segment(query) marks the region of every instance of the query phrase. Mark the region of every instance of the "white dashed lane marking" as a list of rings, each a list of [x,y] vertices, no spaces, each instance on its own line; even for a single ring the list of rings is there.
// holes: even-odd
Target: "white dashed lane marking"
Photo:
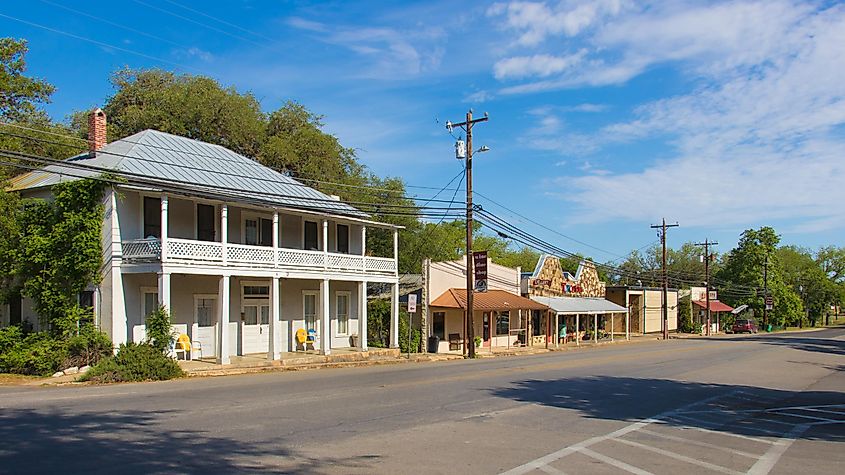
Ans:
[[[651,473],[649,466],[656,464],[658,472],[665,472],[668,465],[678,464],[677,471],[695,467],[716,473],[765,475],[770,472],[797,438],[814,426],[832,424],[845,424],[845,405],[839,404],[832,405],[782,406],[777,401],[736,391],[702,400],[629,425],[612,432],[573,444],[504,472],[505,475],[516,475],[537,472],[560,474],[567,469],[561,460],[575,454],[580,454],[624,472],[642,475]],[[629,460],[633,456],[613,448],[627,446],[653,455]],[[724,458],[713,459],[714,454],[725,454]],[[731,467],[722,466],[723,461]]]

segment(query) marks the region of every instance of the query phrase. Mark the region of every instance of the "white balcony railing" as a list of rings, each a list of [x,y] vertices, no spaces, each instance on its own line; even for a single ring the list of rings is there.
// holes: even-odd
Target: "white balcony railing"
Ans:
[[[229,243],[225,247],[226,265],[237,267],[256,267],[334,271],[368,274],[391,275],[396,274],[396,261],[390,258],[374,257],[303,250],[234,244]],[[224,247],[222,243],[190,240],[168,237],[166,249],[166,261],[224,265]],[[144,262],[159,261],[161,257],[161,242],[156,239],[122,241],[123,259],[128,262]]]

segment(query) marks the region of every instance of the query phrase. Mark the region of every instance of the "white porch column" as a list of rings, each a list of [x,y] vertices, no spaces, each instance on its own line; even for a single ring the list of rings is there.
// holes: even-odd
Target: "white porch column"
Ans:
[[[597,329],[598,315],[596,314],[594,314],[594,328],[593,335],[594,343],[598,344],[597,343]]]
[[[629,314],[629,310],[626,310],[625,315],[625,329],[626,341],[630,341],[630,327]]]
[[[611,337],[611,341],[614,341],[614,331],[613,333],[614,328],[614,324],[615,314],[610,314],[610,320],[611,326],[610,324],[611,333],[610,331]]]
[[[576,314],[575,334],[576,338],[576,346],[580,346],[580,340],[581,342],[580,333],[580,314]]]
[[[230,336],[229,331],[230,309],[230,276],[222,275],[219,282],[218,298],[219,308],[217,326],[217,364],[230,364],[229,345]]]
[[[280,298],[279,277],[274,275],[271,279],[270,294],[270,316],[269,333],[268,360],[272,361],[280,359],[280,342],[279,338],[281,330],[280,313]]]
[[[327,279],[323,279],[320,284],[320,296],[321,300],[320,309],[321,320],[320,333],[320,342],[321,352],[325,355],[331,354],[331,327],[329,306],[330,304],[329,285],[330,281]]]
[[[323,242],[322,248],[323,252],[324,268],[328,270],[328,220],[324,219],[322,221],[322,244]]]
[[[158,290],[159,304],[169,312],[172,319],[171,296],[171,273],[163,271],[158,274]]]
[[[399,334],[399,287],[398,280],[392,285],[391,306],[391,311],[390,332],[389,336],[390,340],[389,344],[390,348],[399,348],[399,342],[398,338]]]
[[[555,332],[554,330],[555,338],[555,348],[559,347],[560,334],[559,333],[560,329],[559,318],[559,314],[555,312]]]
[[[279,254],[278,250],[279,246],[279,215],[278,211],[274,211],[273,216],[273,223],[272,227],[273,239],[273,257],[274,267],[278,267],[278,260]]]
[[[362,225],[361,230],[361,255],[366,257],[362,260],[362,272],[366,273],[367,269],[366,256],[366,226]]]
[[[399,246],[398,241],[399,243],[398,236],[399,235],[398,230],[394,230],[393,241],[393,257],[395,261],[395,275],[399,276],[398,275],[398,258]],[[397,300],[397,306],[398,304],[398,298]]]
[[[363,281],[358,284],[358,295],[359,299],[358,306],[358,332],[359,342],[358,347],[360,351],[368,351],[367,340],[368,336],[367,333],[368,329],[367,327],[368,319],[367,296],[367,282]]]
[[[227,254],[228,230],[228,206],[225,202],[221,206],[221,234],[222,256],[222,261],[224,265],[227,263],[228,258]]]
[[[162,264],[166,262],[167,258],[168,216],[168,197],[166,194],[162,194],[160,199],[161,211],[161,224],[160,231],[161,235],[160,239],[161,255],[161,260]]]

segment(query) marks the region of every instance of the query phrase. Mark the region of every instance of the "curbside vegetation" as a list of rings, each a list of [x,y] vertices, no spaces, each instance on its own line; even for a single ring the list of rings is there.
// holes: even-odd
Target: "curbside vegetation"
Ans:
[[[171,318],[166,308],[160,306],[149,315],[146,321],[147,341],[142,343],[121,344],[115,356],[103,359],[88,372],[80,377],[78,381],[101,383],[155,381],[168,380],[185,376],[184,372],[177,363],[169,355],[174,338],[171,328]]]

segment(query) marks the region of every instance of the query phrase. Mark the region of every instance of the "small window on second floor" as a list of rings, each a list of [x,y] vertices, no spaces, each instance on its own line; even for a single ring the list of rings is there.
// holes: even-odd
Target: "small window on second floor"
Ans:
[[[304,224],[304,246],[303,246],[305,250],[319,250],[318,239],[318,226],[316,222],[310,221],[305,221]]]
[[[337,253],[349,253],[349,226],[345,225],[337,224],[336,241]]]
[[[143,237],[146,238],[150,237],[161,238],[161,203],[160,198],[144,197],[143,204],[144,210]]]

